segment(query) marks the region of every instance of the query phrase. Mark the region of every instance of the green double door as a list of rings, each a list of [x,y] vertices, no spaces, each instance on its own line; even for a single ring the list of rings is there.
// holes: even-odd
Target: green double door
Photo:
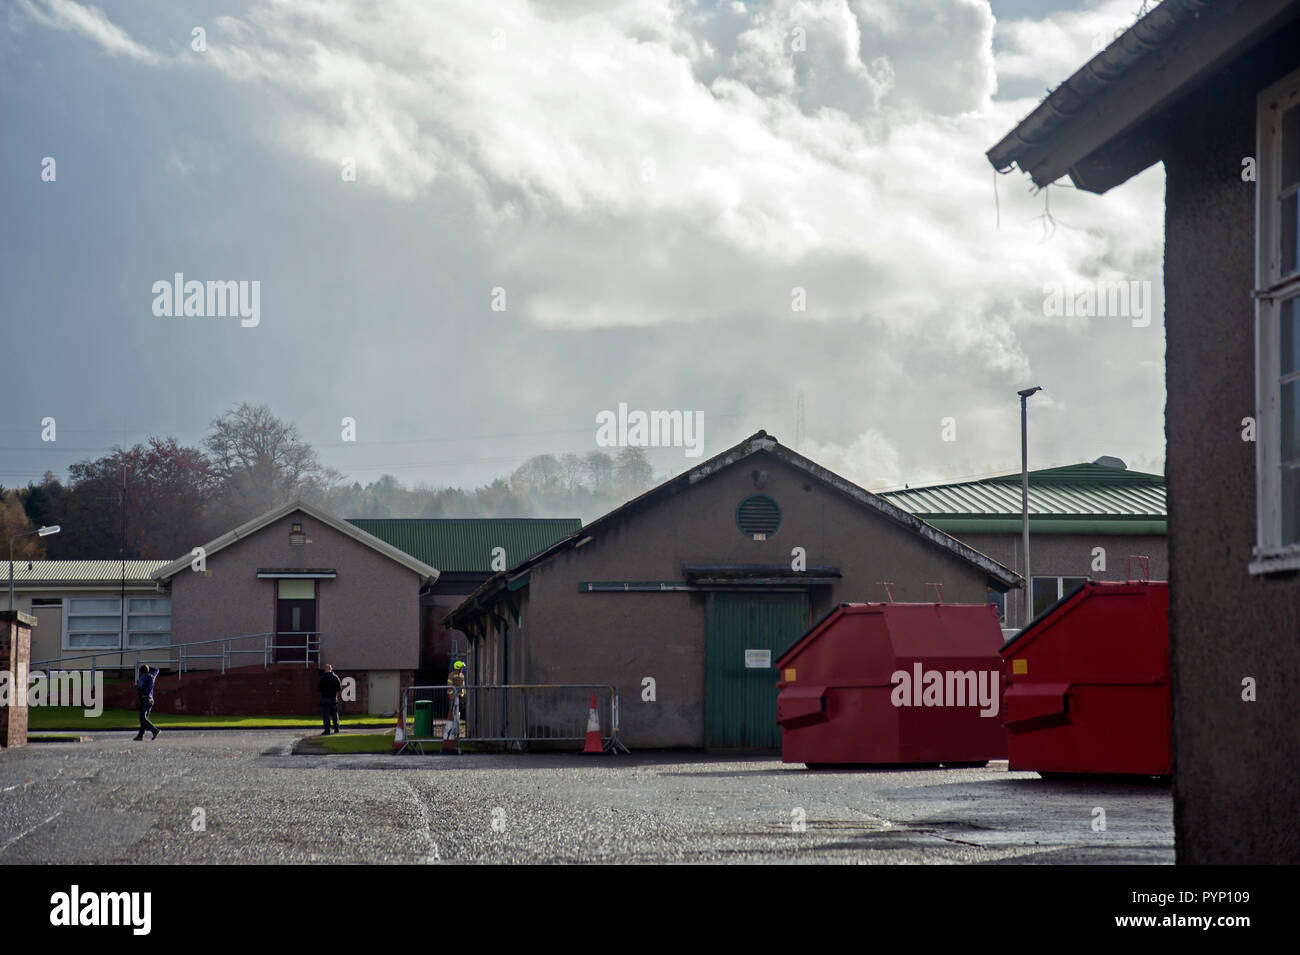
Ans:
[[[707,595],[706,630],[705,742],[709,748],[779,748],[781,741],[776,719],[776,704],[778,673],[774,665],[777,658],[810,626],[807,593],[749,593],[711,592]]]

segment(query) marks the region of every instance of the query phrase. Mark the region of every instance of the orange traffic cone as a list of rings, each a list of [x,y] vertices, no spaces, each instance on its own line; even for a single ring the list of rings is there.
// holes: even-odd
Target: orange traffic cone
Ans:
[[[591,698],[585,744],[583,753],[603,753],[596,697],[594,693]]]

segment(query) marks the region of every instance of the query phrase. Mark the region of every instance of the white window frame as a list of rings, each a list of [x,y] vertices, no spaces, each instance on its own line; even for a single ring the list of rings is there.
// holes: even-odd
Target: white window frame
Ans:
[[[107,652],[121,649],[121,607],[119,594],[86,593],[66,596],[63,600],[62,611],[62,649],[66,651],[80,651],[84,653]],[[116,614],[118,618],[117,641],[113,646],[75,646],[70,643],[70,616],[109,616],[109,613],[97,614],[71,614],[72,603],[78,600],[109,600],[120,603]]]
[[[170,623],[166,631],[129,629],[129,617],[171,617],[171,596],[148,593],[133,593],[127,592],[126,603],[122,604],[120,593],[86,593],[70,595],[62,597],[62,629],[61,646],[64,651],[80,651],[84,653],[155,649],[173,644]],[[78,600],[108,600],[119,603],[116,615],[118,622],[115,645],[107,646],[75,646],[70,644],[70,617],[91,615],[71,614],[72,603]],[[168,612],[130,612],[130,602],[135,599],[168,600]],[[131,639],[133,634],[155,634],[166,632],[167,644],[134,645]],[[109,612],[92,616],[110,616]]]
[[[127,623],[126,637],[124,649],[156,649],[163,646],[170,646],[172,642],[171,620],[172,612],[170,595],[146,594],[128,594],[126,606],[123,616]],[[131,619],[140,617],[166,618],[168,622],[167,630],[150,630],[130,627]],[[152,611],[131,611],[131,603],[135,600],[167,601],[167,608],[166,612]],[[133,638],[138,634],[149,636],[166,635],[166,643],[136,643]]]
[[[1300,569],[1300,541],[1285,545],[1282,540],[1281,419],[1281,385],[1278,372],[1280,357],[1280,315],[1284,301],[1300,294],[1300,270],[1284,276],[1281,264],[1279,183],[1282,155],[1281,117],[1289,108],[1300,107],[1300,69],[1260,92],[1257,102],[1257,166],[1255,243],[1256,276],[1253,294],[1255,305],[1256,458],[1257,539],[1248,573],[1259,574]]]

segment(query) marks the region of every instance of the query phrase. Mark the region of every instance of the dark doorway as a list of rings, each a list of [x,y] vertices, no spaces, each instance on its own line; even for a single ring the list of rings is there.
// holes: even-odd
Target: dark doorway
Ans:
[[[276,663],[306,662],[309,634],[314,640],[316,628],[316,600],[312,599],[281,597],[277,599],[275,652],[273,658]]]

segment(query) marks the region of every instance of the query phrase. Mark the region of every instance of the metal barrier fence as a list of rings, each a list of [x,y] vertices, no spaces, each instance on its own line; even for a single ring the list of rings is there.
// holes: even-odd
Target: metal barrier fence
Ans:
[[[591,700],[595,698],[602,748],[606,752],[629,752],[619,738],[618,695],[615,686],[604,684],[548,684],[544,685],[470,685],[459,687],[449,685],[408,687],[402,691],[400,731],[404,724],[405,736],[399,753],[411,748],[423,753],[423,743],[441,743],[449,730],[459,742],[504,743],[510,748],[522,750],[531,742],[583,742],[586,738]],[[460,716],[459,726],[449,727],[455,715]]]
[[[76,654],[60,652],[58,657],[30,663],[30,670],[65,669],[65,661],[89,659],[92,674],[99,669],[137,671],[141,663],[172,669],[181,680],[185,671],[216,670],[217,666],[194,666],[195,661],[220,661],[221,674],[239,663],[240,656],[260,657],[264,669],[271,663],[302,663],[305,669],[320,660],[320,631],[281,631],[218,638],[148,648],[99,650]],[[236,646],[242,641],[249,641],[249,646]],[[255,659],[248,662],[254,665],[259,661]]]

